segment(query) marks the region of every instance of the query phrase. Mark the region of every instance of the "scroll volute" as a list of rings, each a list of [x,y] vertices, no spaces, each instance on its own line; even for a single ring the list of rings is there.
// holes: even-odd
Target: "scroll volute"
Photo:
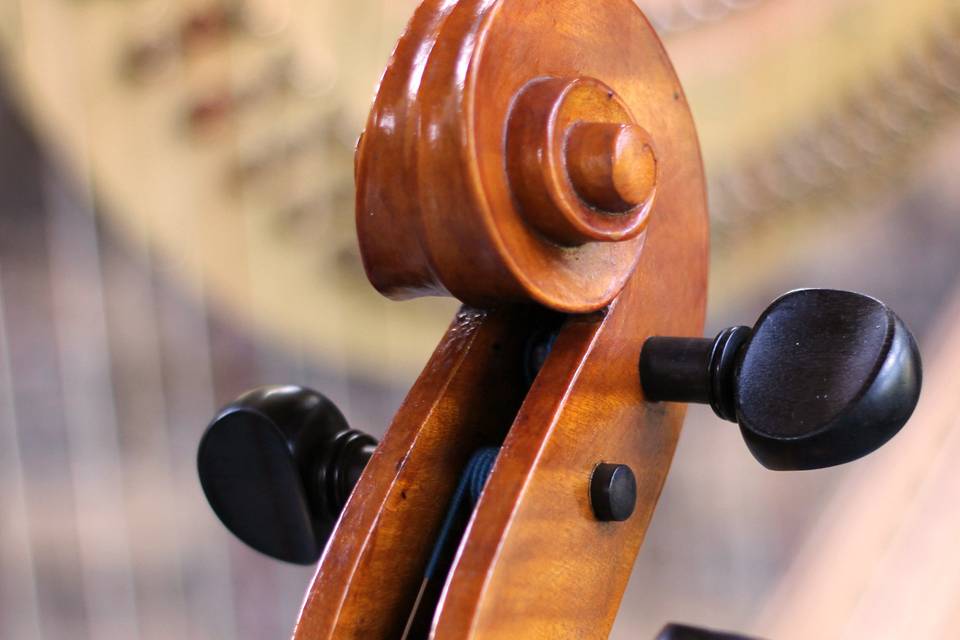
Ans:
[[[608,305],[623,288],[639,259],[661,176],[655,133],[664,118],[650,99],[648,82],[674,83],[661,51],[645,62],[667,72],[637,78],[640,44],[622,42],[616,31],[600,33],[592,23],[575,25],[576,33],[557,31],[551,17],[557,14],[575,15],[580,9],[575,2],[548,2],[539,11],[520,2],[448,2],[428,0],[409,26],[385,73],[357,152],[357,225],[362,257],[369,279],[378,290],[392,298],[449,294],[478,307],[530,301],[563,312],[590,312]],[[477,35],[488,31],[493,23],[510,31],[484,47]],[[495,15],[524,11],[523,21],[506,25]],[[603,11],[614,14],[627,8],[616,6]],[[640,20],[637,10],[631,10],[630,22]]]
[[[390,59],[357,153],[357,224],[361,251],[370,282],[391,298],[450,293],[466,303],[402,405],[346,505],[323,556],[296,630],[297,640],[398,637],[418,603],[425,567],[464,466],[478,446],[502,446],[462,541],[433,614],[431,638],[603,638],[608,633],[668,471],[686,407],[645,402],[636,366],[644,340],[653,335],[700,335],[704,318],[708,235],[703,173],[693,121],[678,81],[654,31],[632,0],[426,0],[417,10]],[[625,522],[600,522],[590,504],[591,475],[600,462],[623,464],[636,472],[636,510]],[[531,386],[524,381],[523,364],[530,336],[543,329],[544,307],[568,314]]]

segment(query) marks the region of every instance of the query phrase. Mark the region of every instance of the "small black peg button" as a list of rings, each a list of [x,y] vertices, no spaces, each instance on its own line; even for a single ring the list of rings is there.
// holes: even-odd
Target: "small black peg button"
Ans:
[[[270,386],[250,391],[222,409],[206,430],[198,449],[198,469],[202,488],[213,510],[229,530],[254,549],[283,561],[311,565],[318,560],[330,532],[377,444],[371,436],[350,429],[343,416],[331,402],[316,391],[294,386]]]
[[[720,418],[739,423],[748,448],[762,465],[775,470],[815,469],[845,463],[871,453],[895,435],[910,417],[919,399],[922,377],[920,354],[913,336],[894,312],[878,300],[856,293],[822,289],[791,291],[771,304],[752,328],[736,327],[721,332],[715,340],[662,337],[648,339],[640,357],[640,376],[648,400],[709,403]]]
[[[637,487],[635,475],[628,465],[601,463],[595,467],[591,479],[591,501],[594,513],[597,519],[604,522],[619,522],[626,521],[633,513],[636,505]]]

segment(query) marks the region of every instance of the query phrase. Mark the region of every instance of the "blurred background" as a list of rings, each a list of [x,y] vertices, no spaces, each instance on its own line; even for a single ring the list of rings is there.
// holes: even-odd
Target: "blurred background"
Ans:
[[[307,384],[329,394],[356,428],[380,436],[456,309],[453,300],[384,301],[368,285],[360,267],[353,229],[352,153],[379,76],[416,2],[406,0],[0,0],[0,638],[281,638],[291,632],[313,569],[281,565],[251,551],[229,535],[204,502],[194,467],[197,441],[216,408],[251,386],[267,383]],[[803,285],[848,288],[877,296],[895,307],[919,337],[926,364],[925,394],[911,426],[873,457],[838,469],[812,473],[769,473],[753,461],[736,431],[701,409],[691,410],[676,458],[612,637],[649,638],[669,620],[785,638],[960,638],[960,478],[952,472],[960,458],[960,324],[960,1],[947,0],[639,0],[674,61],[697,119],[710,186],[713,244],[708,335],[728,324],[750,323],[776,294]]]

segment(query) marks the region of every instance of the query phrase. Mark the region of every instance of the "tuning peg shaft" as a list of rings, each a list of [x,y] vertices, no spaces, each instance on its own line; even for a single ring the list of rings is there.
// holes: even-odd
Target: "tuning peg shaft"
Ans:
[[[722,331],[715,339],[654,337],[645,342],[640,359],[641,383],[647,400],[708,403],[720,418],[738,423],[749,449],[762,465],[772,469],[793,470],[827,467],[855,460],[877,449],[897,433],[908,420],[918,401],[922,379],[922,364],[916,342],[900,318],[883,303],[861,294],[823,289],[794,290],[772,303],[752,328],[734,327]]]
[[[294,386],[270,386],[250,391],[222,409],[210,424],[201,440],[198,452],[198,469],[202,488],[213,510],[229,530],[251,547],[280,560],[301,564],[312,564],[318,560],[330,532],[377,444],[371,436],[349,428],[343,416],[330,401],[316,391]]]

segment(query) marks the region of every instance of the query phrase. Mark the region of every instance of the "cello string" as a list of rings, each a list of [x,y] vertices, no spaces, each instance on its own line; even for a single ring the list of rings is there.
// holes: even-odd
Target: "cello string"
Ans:
[[[0,608],[11,613],[4,617],[4,626],[0,628],[0,636],[28,640],[42,638],[41,634],[35,558],[28,517],[19,429],[13,387],[13,376],[5,318],[2,265],[0,265],[0,455],[4,492],[1,515],[5,535],[0,538],[0,558],[3,568]]]

